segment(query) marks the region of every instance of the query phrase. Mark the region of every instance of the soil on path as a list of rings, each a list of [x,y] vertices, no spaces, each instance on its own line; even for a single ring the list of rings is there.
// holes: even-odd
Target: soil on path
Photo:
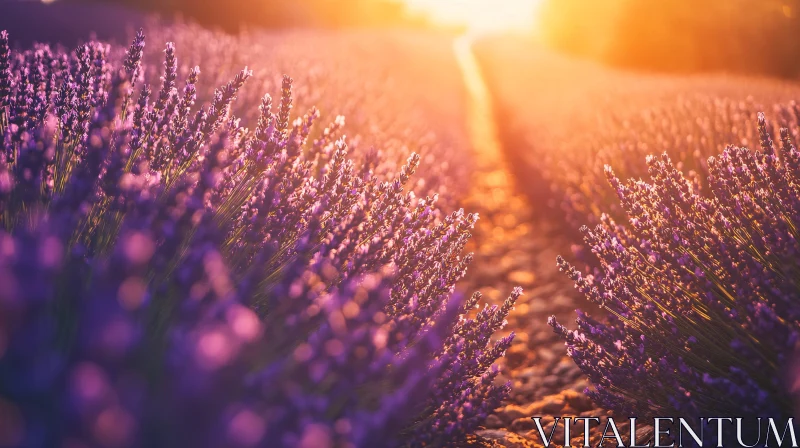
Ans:
[[[480,218],[474,231],[470,249],[476,254],[464,284],[464,291],[481,291],[489,303],[501,303],[514,286],[522,286],[524,290],[501,337],[512,331],[516,334],[513,344],[501,361],[502,379],[513,383],[510,401],[489,417],[479,435],[505,447],[527,447],[542,446],[539,433],[530,417],[541,416],[549,424],[543,428],[549,436],[552,425],[552,416],[603,416],[607,411],[597,408],[583,392],[590,383],[567,355],[565,345],[547,324],[547,318],[553,314],[562,322],[572,321],[582,299],[575,291],[571,282],[556,267],[557,248],[568,246],[543,219],[538,219],[525,197],[519,193],[510,170],[505,161],[492,114],[491,99],[472,51],[469,38],[463,37],[455,41],[454,48],[471,101],[468,112],[470,135],[475,149],[474,160],[475,168],[470,180],[470,192],[463,204],[464,209],[479,213]],[[574,425],[571,430],[572,446],[583,446],[583,429]],[[554,447],[564,443],[563,426],[556,428]],[[596,446],[600,434],[591,434],[592,446]]]

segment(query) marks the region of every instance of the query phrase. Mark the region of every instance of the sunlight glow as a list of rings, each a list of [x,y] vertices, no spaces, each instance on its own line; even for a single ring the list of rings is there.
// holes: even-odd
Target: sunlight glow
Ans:
[[[533,28],[535,17],[542,0],[405,0],[411,10],[425,14],[439,24],[451,26],[465,26],[472,32],[517,31],[529,31]]]

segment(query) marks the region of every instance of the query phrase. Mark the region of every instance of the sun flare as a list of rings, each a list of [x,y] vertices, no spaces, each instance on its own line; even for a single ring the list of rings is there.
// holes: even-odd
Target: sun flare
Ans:
[[[432,20],[442,25],[465,26],[472,32],[513,31],[528,31],[532,29],[537,11],[543,0],[405,0],[412,10],[428,15]]]

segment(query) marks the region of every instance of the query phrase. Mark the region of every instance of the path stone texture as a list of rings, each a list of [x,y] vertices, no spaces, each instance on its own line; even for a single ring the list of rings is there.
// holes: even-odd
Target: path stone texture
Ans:
[[[468,249],[476,254],[461,288],[464,293],[481,292],[486,303],[500,304],[516,285],[524,290],[509,318],[508,326],[497,337],[503,337],[513,331],[516,335],[512,345],[501,360],[501,381],[512,381],[511,399],[486,420],[485,428],[477,434],[498,447],[532,447],[543,446],[532,416],[542,416],[545,433],[549,435],[553,416],[606,416],[608,412],[595,406],[583,391],[591,385],[576,365],[567,355],[566,346],[547,323],[548,316],[554,315],[562,322],[575,322],[575,309],[588,305],[567,277],[557,270],[556,259],[559,252],[569,255],[569,241],[557,232],[547,215],[551,210],[533,210],[529,196],[516,187],[524,182],[507,162],[507,149],[501,147],[493,117],[491,100],[473,56],[456,42],[455,52],[462,69],[471,100],[468,113],[472,143],[474,148],[473,160],[474,168],[467,198],[461,205],[467,212],[477,212],[480,216]],[[572,446],[584,446],[583,425],[573,425],[571,429]],[[563,424],[556,428],[552,448],[564,442]],[[597,446],[601,433],[595,424],[589,436],[593,446]],[[627,432],[629,428],[620,427],[621,434]]]
[[[558,271],[556,266],[557,246],[553,240],[559,238],[540,220],[536,219],[524,196],[515,192],[513,179],[498,154],[488,154],[484,152],[476,160],[478,167],[472,180],[473,190],[463,205],[466,210],[479,212],[480,218],[473,233],[471,249],[476,254],[464,285],[464,291],[481,291],[488,303],[501,303],[515,286],[523,286],[524,294],[520,297],[505,329],[498,337],[515,332],[514,342],[502,360],[501,380],[513,382],[510,402],[491,415],[479,435],[506,447],[534,447],[540,439],[531,416],[543,416],[546,423],[551,416],[603,416],[607,412],[597,408],[583,392],[590,383],[566,353],[566,347],[547,323],[547,317],[555,314],[562,323],[574,320],[575,310],[583,299],[574,289],[571,281]],[[570,434],[576,439],[573,446],[582,446],[583,434],[575,424]],[[558,427],[555,434],[556,440],[563,440],[563,429]],[[548,435],[550,427],[545,425],[545,430]]]

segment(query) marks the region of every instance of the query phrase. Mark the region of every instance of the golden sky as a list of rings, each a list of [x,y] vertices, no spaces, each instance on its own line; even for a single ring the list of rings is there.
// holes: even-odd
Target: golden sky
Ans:
[[[426,13],[436,21],[448,25],[467,25],[472,31],[479,32],[498,31],[509,30],[526,31],[532,28],[537,8],[543,0],[405,0],[412,10]]]

